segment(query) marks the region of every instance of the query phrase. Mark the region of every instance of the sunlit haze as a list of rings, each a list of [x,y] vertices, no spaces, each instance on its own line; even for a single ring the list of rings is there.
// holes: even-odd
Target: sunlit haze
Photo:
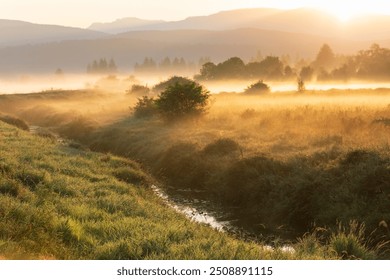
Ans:
[[[218,11],[244,8],[260,8],[267,7],[283,9],[290,9],[304,7],[320,9],[331,13],[338,17],[340,20],[345,21],[356,15],[368,13],[390,14],[390,5],[388,1],[381,0],[371,1],[318,1],[298,0],[294,1],[286,0],[279,1],[263,0],[258,1],[252,0],[216,0],[212,1],[200,0],[168,0],[164,1],[148,0],[140,1],[114,0],[108,1],[96,0],[1,0],[0,19],[13,19],[45,24],[54,24],[79,27],[86,27],[95,22],[109,22],[119,18],[130,17],[135,17],[147,19],[180,20],[190,16],[206,15],[218,12]]]

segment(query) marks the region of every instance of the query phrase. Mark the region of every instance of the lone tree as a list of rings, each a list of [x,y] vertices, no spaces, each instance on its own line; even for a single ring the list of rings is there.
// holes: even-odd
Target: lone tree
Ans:
[[[245,89],[244,93],[247,94],[265,94],[270,92],[270,87],[261,80],[257,82],[253,84],[252,84],[248,87]]]
[[[158,97],[155,101],[157,108],[163,117],[169,120],[175,120],[187,117],[199,116],[206,112],[208,101],[210,95],[208,91],[201,85],[193,81],[189,80],[189,81],[182,83],[177,82],[172,85],[169,85]]]
[[[302,93],[305,92],[306,89],[304,81],[301,77],[298,77],[297,80],[297,91],[298,93]]]
[[[328,44],[324,44],[317,55],[316,59],[313,64],[314,64],[315,68],[320,69],[322,68],[323,69],[327,71],[331,70],[334,67],[335,61],[336,58],[334,53],[330,46]]]
[[[172,77],[165,81],[159,83],[152,88],[153,92],[157,93],[161,93],[161,92],[166,90],[168,87],[177,83],[182,84],[184,84],[192,82],[192,80],[188,78],[179,76],[172,76]]]
[[[136,104],[132,109],[136,118],[150,118],[157,114],[157,109],[154,98],[146,96],[144,96],[139,98]]]

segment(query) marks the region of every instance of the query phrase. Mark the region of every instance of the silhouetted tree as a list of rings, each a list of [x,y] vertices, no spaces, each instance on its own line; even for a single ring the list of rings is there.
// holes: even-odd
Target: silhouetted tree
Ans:
[[[286,67],[285,65],[284,72],[284,77],[288,79],[290,79],[294,77],[295,75],[295,74],[292,68],[288,65]]]
[[[249,94],[265,94],[270,92],[270,87],[261,80],[257,82],[253,84],[252,84],[248,87],[245,89],[244,93]]]
[[[62,69],[61,68],[57,68],[59,69],[56,69],[55,74],[58,76],[62,76],[64,74]]]
[[[156,103],[154,99],[147,96],[142,96],[144,97],[139,98],[135,106],[132,108],[134,112],[134,116],[138,118],[149,118],[157,114],[157,108]]]
[[[156,63],[153,59],[154,58],[146,57],[145,56],[143,63],[141,64],[136,63],[134,67],[134,70],[137,72],[147,72],[151,73],[155,72],[157,68],[157,64]]]
[[[306,66],[302,68],[299,75],[300,79],[304,80],[302,81],[307,81],[312,80],[314,74],[314,70],[313,68],[309,66]]]
[[[238,57],[233,57],[217,65],[217,76],[220,78],[239,78],[244,76],[245,69],[245,65],[243,61]]]
[[[127,91],[126,92],[127,94],[142,95],[144,96],[149,94],[150,93],[150,89],[146,86],[135,84]]]
[[[333,51],[328,44],[324,44],[320,49],[313,64],[314,67],[319,70],[323,68],[326,72],[334,68],[335,64],[335,55]]]
[[[240,58],[236,57],[229,58],[229,59],[216,65],[214,63],[210,62],[203,64],[200,70],[200,74],[195,76],[197,80],[206,80],[229,79],[254,78],[264,77],[271,79],[281,79],[285,77],[284,72],[284,68],[283,64],[278,57],[271,56],[267,56],[265,59],[259,62],[252,62],[245,64]]]
[[[300,78],[298,78],[297,81],[297,89],[298,93],[302,93],[306,91],[304,90],[306,90],[304,81]]]
[[[111,58],[108,65],[108,72],[113,73],[117,72],[117,67],[115,61],[114,62],[113,58]]]
[[[214,63],[210,62],[204,63],[200,70],[200,74],[195,76],[196,79],[199,80],[212,80],[216,79],[217,71],[217,67]]]
[[[200,85],[193,81],[188,81],[190,82],[182,83],[176,82],[175,84],[171,85],[159,95],[158,99],[156,99],[155,103],[158,109],[162,116],[168,120],[176,120],[181,119],[185,117],[189,117],[198,116],[204,113],[208,104],[209,92]]]
[[[265,69],[266,69],[266,77],[271,79],[275,79],[283,77],[283,64],[279,59],[278,57],[274,56],[267,56],[264,60],[260,62],[262,68]]]
[[[98,60],[100,61],[95,60],[90,64],[87,65],[87,71],[88,73],[97,74],[111,74],[116,72],[117,71],[117,67],[114,60],[112,59],[111,58],[109,62],[107,62],[106,58],[102,58]]]
[[[198,63],[199,67],[201,67],[205,64],[209,62],[211,62],[211,61],[210,57],[200,57]]]
[[[185,77],[178,76],[174,76],[166,80],[159,83],[153,87],[153,91],[156,93],[159,93],[167,89],[168,87],[173,85],[177,83],[180,84],[186,84],[192,82],[192,80]]]
[[[377,44],[373,44],[369,49],[364,51],[360,51],[356,57],[357,66],[356,73],[359,78],[390,78],[390,49],[382,48]]]
[[[159,67],[159,68],[163,70],[167,70],[171,68],[172,64],[170,58],[168,57],[166,57],[160,62]]]

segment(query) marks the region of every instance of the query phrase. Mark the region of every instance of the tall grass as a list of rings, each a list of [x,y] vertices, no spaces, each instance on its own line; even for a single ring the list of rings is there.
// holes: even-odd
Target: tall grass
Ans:
[[[259,244],[240,241],[205,226],[190,221],[164,204],[147,186],[150,176],[140,170],[138,164],[126,159],[79,150],[16,129],[0,122],[0,257],[8,259],[260,259],[295,258],[289,254],[272,253]]]
[[[311,93],[299,95],[279,94],[264,96],[241,96],[232,94],[216,96],[209,114],[199,121],[189,121],[167,124],[157,118],[143,119],[131,117],[106,119],[84,135],[84,126],[90,130],[90,119],[96,120],[96,113],[86,114],[85,110],[78,109],[87,119],[71,127],[72,117],[62,121],[59,129],[64,137],[76,138],[93,150],[125,156],[137,160],[162,182],[177,188],[201,189],[211,203],[219,203],[236,212],[237,217],[242,220],[241,226],[245,226],[255,234],[261,236],[267,232],[292,239],[301,236],[315,225],[328,228],[330,232],[336,232],[334,239],[319,240],[307,234],[298,244],[303,248],[295,257],[304,258],[372,258],[384,257],[378,253],[372,254],[383,241],[389,238],[388,231],[377,226],[383,221],[388,222],[390,218],[389,206],[390,182],[389,126],[383,121],[390,118],[389,112],[390,97],[387,91],[373,91]],[[131,164],[131,168],[117,166],[109,172],[112,179],[122,184],[144,184],[145,175]],[[101,173],[81,171],[69,160],[61,169],[61,175],[76,179],[82,177],[100,186],[102,178],[96,175]],[[102,211],[111,215],[119,212],[126,213],[121,203],[113,198],[99,201],[92,212],[101,217]],[[370,243],[357,230],[349,237],[348,229],[338,230],[337,221],[347,224],[352,220],[365,224],[366,231],[373,232]],[[138,251],[126,246],[122,241],[118,248],[111,243],[105,247],[117,256],[131,256]],[[343,255],[343,246],[334,244],[353,242],[354,237],[358,245],[367,249],[367,254],[348,253]],[[80,190],[62,182],[63,191],[54,186],[55,194],[68,199],[79,195]],[[36,174],[41,179],[35,187],[29,187],[24,196],[29,197],[50,177],[47,172]],[[18,187],[4,187],[3,193],[15,196],[19,192]],[[113,162],[114,156],[103,156],[100,162],[108,164]],[[70,150],[78,156],[78,161],[85,162],[79,155],[90,153]],[[107,190],[98,189],[94,195],[108,195]],[[90,231],[80,231],[80,237]],[[23,183],[19,174],[16,182]],[[158,251],[167,252],[165,246]],[[39,117],[37,109],[33,115]],[[42,163],[50,170],[54,168]],[[70,208],[64,212],[75,211]],[[347,242],[342,241],[345,234]],[[23,161],[32,160],[27,157]],[[32,170],[24,170],[34,174]]]
[[[387,126],[374,120],[389,117],[388,105],[381,100],[389,100],[388,95],[375,95],[371,103],[363,106],[367,96],[344,95],[300,96],[239,97],[231,95],[216,97],[210,115],[198,122],[186,122],[167,125],[156,119],[142,121],[129,118],[102,129],[87,140],[91,148],[113,152],[140,160],[157,176],[168,185],[179,188],[201,189],[207,193],[207,199],[215,203],[221,203],[231,211],[235,211],[238,219],[246,218],[246,228],[260,235],[262,226],[285,237],[301,236],[315,224],[336,229],[337,220],[346,223],[355,219],[364,223],[370,232],[378,228],[379,221],[390,219],[389,205],[390,179],[389,135]]]

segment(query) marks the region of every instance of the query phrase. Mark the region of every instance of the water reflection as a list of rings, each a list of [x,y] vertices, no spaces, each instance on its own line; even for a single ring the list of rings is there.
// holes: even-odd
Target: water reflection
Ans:
[[[247,231],[239,226],[243,221],[240,219],[234,219],[234,214],[230,213],[228,209],[224,209],[221,207],[213,206],[207,201],[201,198],[205,193],[201,191],[196,191],[185,189],[175,189],[173,194],[168,195],[161,189],[154,185],[151,187],[153,191],[171,207],[183,214],[191,220],[200,223],[208,224],[213,228],[219,231],[232,233],[245,240],[249,239],[252,241],[260,241],[256,238],[252,238],[254,236],[250,233],[251,229],[246,224]],[[285,244],[282,246],[278,246],[278,249],[286,253],[294,253],[295,249],[291,246]],[[264,245],[263,248],[270,251],[276,250],[274,245]],[[274,237],[273,235],[270,239],[271,241]],[[266,242],[266,239],[261,241]]]
[[[208,204],[207,201],[195,198],[191,200],[178,196],[175,197],[169,196],[157,186],[153,185],[152,190],[170,206],[179,212],[183,213],[185,216],[194,221],[210,225],[211,227],[220,231],[225,231],[232,227],[229,221],[225,220],[225,221],[221,220],[222,217],[215,211],[210,210],[206,205]],[[216,216],[219,216],[220,219],[217,219]]]

